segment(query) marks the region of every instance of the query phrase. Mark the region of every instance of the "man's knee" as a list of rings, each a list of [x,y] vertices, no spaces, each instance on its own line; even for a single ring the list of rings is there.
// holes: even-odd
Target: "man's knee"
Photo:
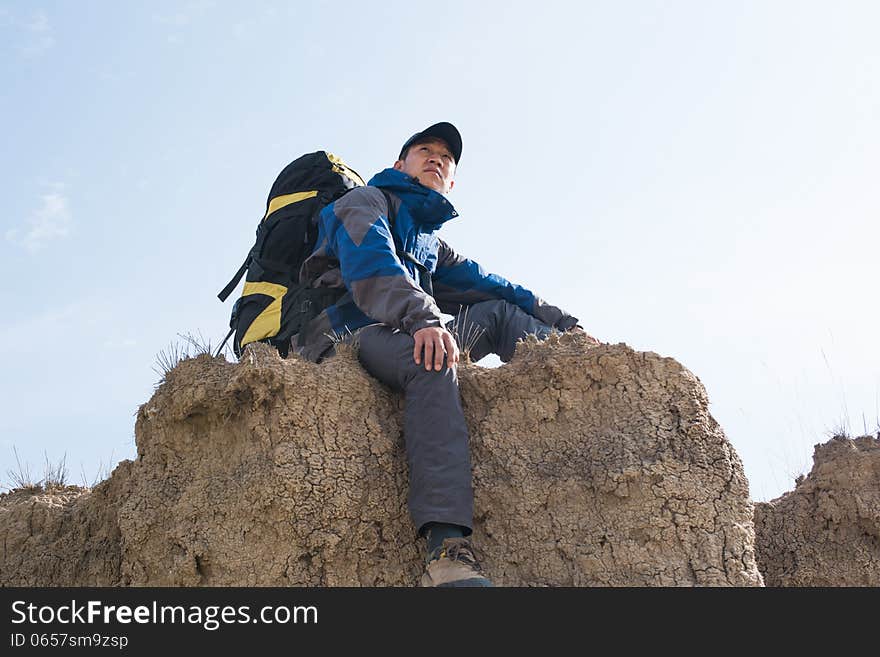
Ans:
[[[506,300],[500,299],[494,299],[476,303],[470,306],[470,312],[479,314],[486,313],[493,313],[506,314],[517,311],[522,312],[520,308]]]
[[[455,321],[458,333],[466,333],[474,326],[486,331],[495,331],[508,318],[516,307],[505,300],[489,300],[476,303],[464,308]]]
[[[513,355],[516,341],[524,338],[531,333],[543,340],[554,330],[514,304],[501,299],[484,301],[474,304],[458,315],[456,322],[458,337],[466,342],[473,360],[479,360],[489,353],[497,353],[503,362],[508,362]]]
[[[549,328],[515,304],[505,300],[489,300],[474,304],[461,313],[456,320],[460,332],[467,332],[469,328],[476,326],[492,335],[494,342],[506,332],[512,330],[525,333],[534,332],[545,338]]]

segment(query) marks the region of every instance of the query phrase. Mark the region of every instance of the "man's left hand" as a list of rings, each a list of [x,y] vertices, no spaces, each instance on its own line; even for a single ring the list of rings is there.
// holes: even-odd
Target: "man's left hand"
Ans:
[[[598,345],[602,343],[596,338],[589,334],[579,325],[574,325],[568,332],[581,334],[586,336],[588,340]]]

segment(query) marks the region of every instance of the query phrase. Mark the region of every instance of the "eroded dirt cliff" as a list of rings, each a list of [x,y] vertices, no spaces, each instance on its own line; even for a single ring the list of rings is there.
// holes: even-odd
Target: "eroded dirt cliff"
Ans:
[[[5,538],[0,560],[0,584],[65,585],[412,586],[423,569],[423,544],[417,541],[406,508],[407,477],[401,425],[402,398],[368,376],[349,348],[320,366],[296,359],[281,360],[273,350],[257,346],[236,363],[207,356],[182,361],[137,414],[137,459],[121,463],[109,480],[88,492],[73,491],[62,501],[15,493],[0,500],[0,530]],[[618,345],[591,346],[583,336],[568,335],[543,342],[522,342],[512,362],[498,369],[460,366],[462,398],[471,431],[476,513],[475,542],[488,573],[499,586],[596,585],[762,585],[755,559],[752,508],[740,460],[709,413],[705,389],[694,375],[672,359]]]
[[[807,476],[799,479],[795,489],[768,503],[757,503],[755,513],[756,547],[760,568],[768,586],[880,586],[880,435],[850,439],[838,437],[815,447],[813,468]]]

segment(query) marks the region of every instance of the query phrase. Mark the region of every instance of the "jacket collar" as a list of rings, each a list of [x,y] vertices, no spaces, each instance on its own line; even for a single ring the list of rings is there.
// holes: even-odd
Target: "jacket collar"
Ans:
[[[430,229],[438,229],[442,224],[459,215],[451,203],[441,194],[421,184],[414,178],[393,168],[388,168],[373,176],[367,184],[384,189],[398,197],[416,223]]]

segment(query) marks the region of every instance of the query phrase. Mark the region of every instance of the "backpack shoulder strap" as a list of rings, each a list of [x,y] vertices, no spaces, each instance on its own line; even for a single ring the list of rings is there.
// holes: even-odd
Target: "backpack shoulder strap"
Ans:
[[[218,295],[219,301],[225,301],[230,295],[246,272],[252,260],[252,252],[249,252],[247,257],[243,264],[236,273],[232,279]]]

